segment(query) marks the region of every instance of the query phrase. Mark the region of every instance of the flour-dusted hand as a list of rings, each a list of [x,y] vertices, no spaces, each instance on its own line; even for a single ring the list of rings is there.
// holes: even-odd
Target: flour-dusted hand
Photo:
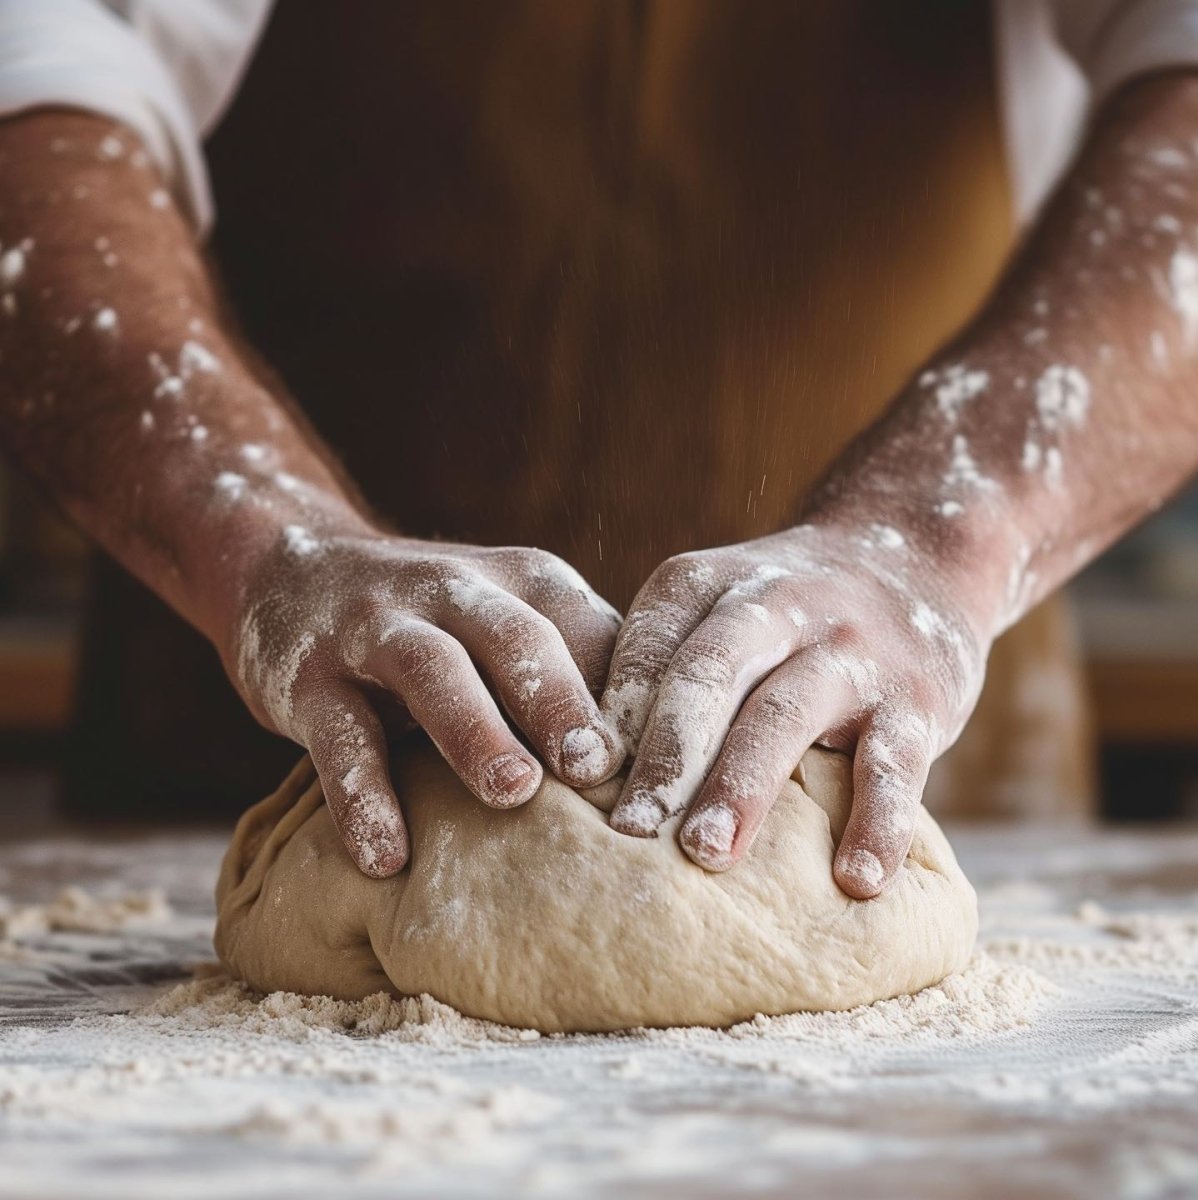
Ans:
[[[992,639],[1192,478],[1198,465],[1198,107],[1198,80],[1182,73],[1138,80],[1094,113],[1086,145],[992,297],[977,316],[835,460],[805,502],[805,525],[763,540],[671,559],[644,586],[620,634],[603,707],[638,757],[611,823],[621,831],[651,835],[667,815],[691,808],[679,835],[688,855],[711,870],[731,866],[749,847],[784,778],[814,740],[854,751],[853,810],[835,859],[835,878],[851,897],[874,897],[902,865],[929,765],[956,738],[978,695]]]
[[[322,535],[291,525],[253,576],[225,660],[249,707],[264,724],[307,747],[319,773],[329,807],[348,848],[363,872],[382,877],[401,869],[409,856],[406,832],[389,775],[384,719],[393,715],[422,726],[472,793],[491,807],[508,808],[528,801],[541,783],[542,767],[512,730],[499,705],[559,778],[578,787],[593,784],[617,770],[623,754],[592,698],[603,685],[620,617],[561,559],[536,549],[485,549],[410,540],[368,532]]]
[[[640,590],[619,636],[602,708],[637,758],[610,823],[622,833],[652,837],[666,818],[690,807],[679,838],[686,853],[705,869],[722,870],[735,864],[749,848],[781,788],[807,749],[816,742],[855,753],[853,812],[835,860],[835,878],[846,892],[861,899],[878,894],[906,857],[930,763],[958,734],[980,693],[986,645],[927,558],[899,530],[888,525],[841,526],[812,524],[754,542],[679,556],[664,563]]]
[[[551,769],[571,784],[590,784],[618,768],[620,754],[596,707],[619,621],[570,566],[552,555],[532,549],[480,549],[397,538],[367,518],[327,450],[245,353],[208,278],[198,243],[136,135],[106,119],[72,112],[36,112],[2,123],[0,160],[20,163],[21,187],[0,186],[0,350],[5,376],[21,386],[0,386],[0,432],[9,448],[113,554],[210,638],[257,719],[309,749],[345,842],[363,871],[382,877],[400,868],[409,854],[402,818],[389,778],[384,726],[393,719],[422,724],[470,790],[487,804],[509,808],[534,794],[543,770],[516,730]],[[70,207],[45,201],[60,194],[88,201]]]

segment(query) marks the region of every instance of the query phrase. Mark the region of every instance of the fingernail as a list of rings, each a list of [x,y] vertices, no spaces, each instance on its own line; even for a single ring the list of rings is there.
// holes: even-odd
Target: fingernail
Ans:
[[[868,850],[855,849],[840,856],[837,861],[837,874],[840,879],[853,885],[855,889],[871,897],[876,895],[880,892],[884,878],[884,870],[878,858]]]
[[[563,736],[561,744],[561,759],[563,772],[569,775],[571,781],[582,786],[589,786],[601,782],[611,770],[612,747],[595,728],[585,726],[571,729]]]
[[[367,854],[359,858],[358,862],[363,873],[373,878],[385,879],[395,875],[406,865],[408,856],[406,844],[388,846],[381,849],[373,849]]]
[[[526,760],[517,755],[508,753],[497,756],[485,768],[485,787],[488,797],[500,806],[511,807],[528,799],[531,794],[530,785],[534,770],[533,766]]]
[[[373,878],[388,878],[403,868],[409,858],[406,837],[376,832],[372,835],[360,836],[352,841],[351,852],[362,872]]]
[[[731,809],[721,804],[704,809],[686,823],[680,837],[683,847],[691,858],[700,866],[710,870],[724,870],[732,865],[731,850],[737,827],[735,815]]]
[[[643,791],[636,791],[615,809],[610,820],[610,825],[618,832],[634,836],[656,836],[658,828],[665,816],[662,806],[652,795]]]
[[[341,778],[351,804],[335,820],[346,846],[364,874],[374,878],[386,878],[398,872],[407,863],[409,848],[401,814],[390,795],[368,788],[360,789],[355,786],[357,768],[353,768]]]

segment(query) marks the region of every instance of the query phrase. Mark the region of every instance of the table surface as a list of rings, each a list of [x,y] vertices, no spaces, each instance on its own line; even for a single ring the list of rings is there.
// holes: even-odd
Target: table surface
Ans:
[[[244,1025],[213,1037],[181,1019],[148,1019],[136,1011],[211,957],[212,887],[226,832],[34,832],[0,843],[0,892],[11,906],[45,901],[68,883],[108,897],[161,888],[170,900],[170,917],[108,933],[48,932],[0,948],[0,1197],[417,1196],[886,1196],[1168,1197],[1198,1195],[1198,830],[1092,831],[969,827],[950,831],[962,863],[980,892],[987,959],[1046,981],[1033,1011],[985,1029],[965,1018],[959,1031],[881,1028],[849,1051],[817,1020],[801,1035],[747,1037],[713,1031],[700,1039],[647,1034],[464,1044],[324,1028],[266,1042]]]

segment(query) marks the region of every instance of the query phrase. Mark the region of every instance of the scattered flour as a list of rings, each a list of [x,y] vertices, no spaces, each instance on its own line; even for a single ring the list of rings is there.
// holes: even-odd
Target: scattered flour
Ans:
[[[548,1036],[469,1018],[428,997],[372,996],[352,1002],[287,994],[258,996],[212,967],[125,1013],[0,1026],[0,1121],[7,1130],[5,1178],[20,1194],[71,1194],[115,1145],[124,1164],[99,1173],[125,1196],[157,1196],[170,1186],[269,1195],[284,1171],[303,1169],[303,1185],[289,1195],[379,1195],[399,1177],[410,1194],[607,1195],[628,1187],[696,1192],[757,1181],[787,1195],[797,1179],[836,1182],[848,1194],[874,1194],[869,1182],[902,1171],[908,1194],[933,1194],[926,1171],[952,1164],[1000,1182],[1015,1162],[1030,1163],[1031,1179],[1074,1159],[1081,1133],[1099,1156],[1072,1194],[1102,1194],[1106,1178],[1180,1182],[1182,1192],[1138,1191],[1137,1195],[1184,1194],[1198,1167],[1161,1121],[1198,1104],[1198,907],[1189,901],[1161,912],[1065,899],[1053,873],[1132,870],[1139,861],[1066,845],[1036,863],[1035,884],[1013,880],[981,891],[986,924],[978,953],[965,971],[919,993],[844,1012],[755,1018],[729,1029],[634,1030],[618,1035]],[[38,928],[105,928],[167,910],[142,894],[56,901],[21,919]],[[1012,1123],[1036,1130],[1032,1142],[1010,1142]],[[1129,1120],[1140,1130],[1134,1145],[1124,1134]],[[195,1151],[204,1167],[185,1165]]]
[[[51,932],[113,932],[133,927],[161,925],[171,919],[172,910],[161,889],[119,894],[111,898],[98,897],[79,887],[65,887],[51,902],[19,906],[0,896],[0,943],[16,941]]]

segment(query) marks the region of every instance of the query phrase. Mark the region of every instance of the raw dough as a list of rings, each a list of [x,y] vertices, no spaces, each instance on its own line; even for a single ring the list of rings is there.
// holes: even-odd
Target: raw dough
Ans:
[[[372,880],[360,874],[341,845],[310,761],[301,762],[276,793],[247,812],[238,825],[218,882],[217,951],[230,970],[260,991],[284,990],[353,1000],[383,990],[404,995],[427,993],[468,1015],[546,1031],[600,1031],[641,1026],[726,1025],[762,1014],[849,1008],[930,986],[966,964],[977,932],[976,898],[937,824],[922,811],[909,857],[895,884],[876,900],[858,903],[841,894],[831,875],[831,859],[848,814],[852,770],[845,756],[817,749],[809,752],[787,784],[746,860],[725,874],[710,874],[691,864],[676,844],[677,817],[653,840],[613,833],[606,820],[620,788],[615,781],[582,795],[549,777],[527,806],[499,813],[474,800],[430,746],[409,743],[395,759],[392,772],[412,836],[413,864],[391,880]]]

